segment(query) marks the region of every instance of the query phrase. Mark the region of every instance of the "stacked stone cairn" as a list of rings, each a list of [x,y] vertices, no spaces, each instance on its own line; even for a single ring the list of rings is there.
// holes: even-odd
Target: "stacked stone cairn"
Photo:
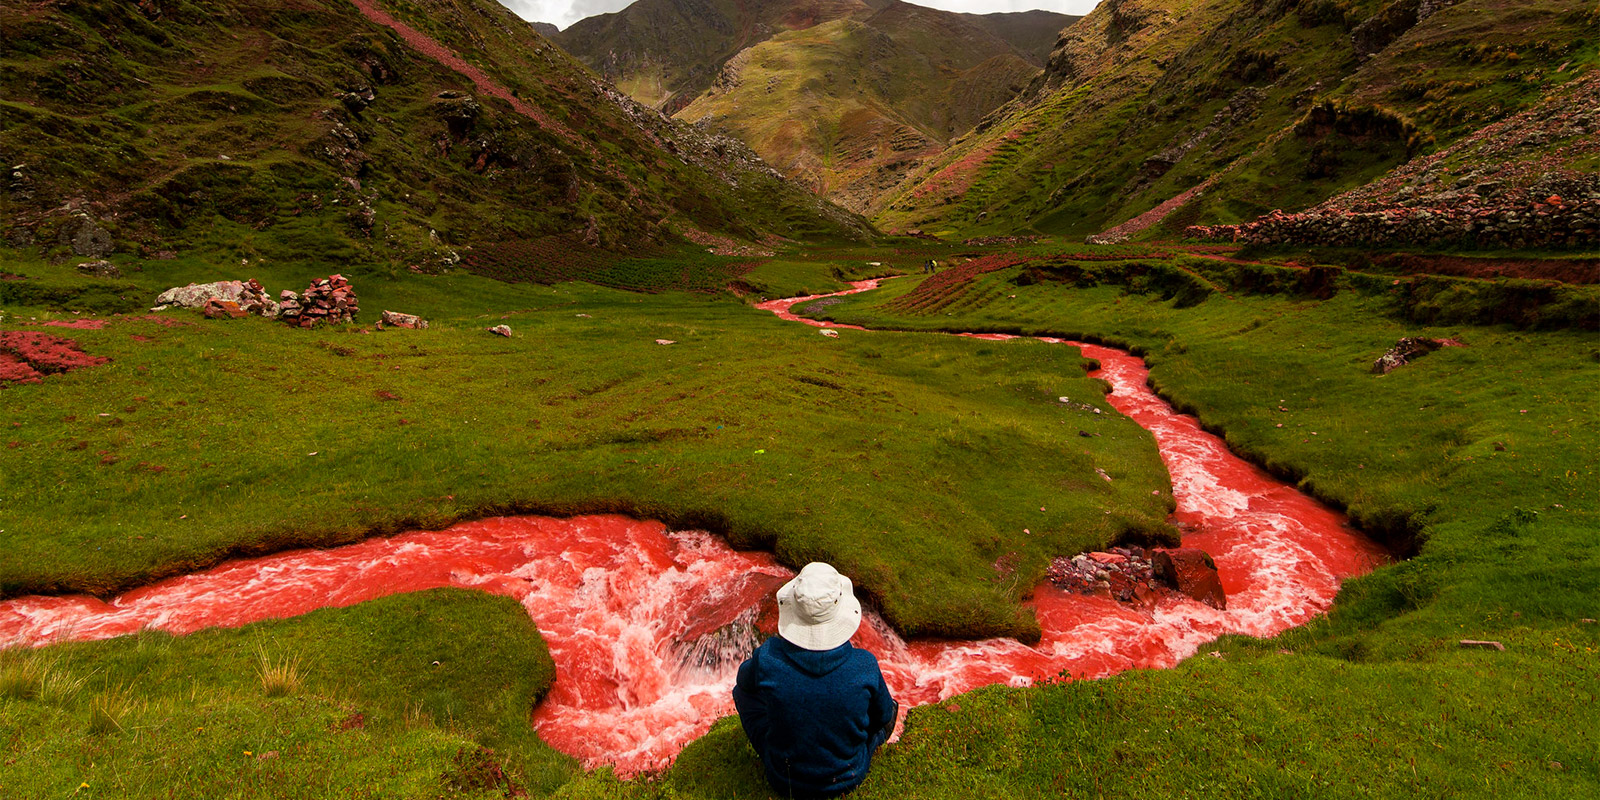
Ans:
[[[311,282],[303,295],[285,290],[280,295],[280,318],[289,324],[304,328],[310,328],[322,322],[336,323],[353,321],[359,310],[357,298],[347,279],[337,273],[326,278]]]

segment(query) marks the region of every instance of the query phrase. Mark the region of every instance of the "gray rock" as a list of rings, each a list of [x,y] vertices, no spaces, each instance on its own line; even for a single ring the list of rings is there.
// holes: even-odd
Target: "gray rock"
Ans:
[[[508,337],[512,336],[512,329],[508,326],[503,324],[486,329],[489,332],[501,336]]]
[[[210,299],[215,299],[239,303],[245,292],[245,284],[240,281],[221,281],[207,284],[190,284],[186,286],[168,289],[156,298],[156,305],[174,305],[186,308],[202,308]]]
[[[92,217],[86,214],[79,214],[62,224],[58,232],[58,241],[62,244],[70,245],[75,255],[97,258],[102,258],[114,251],[114,240],[111,233]]]
[[[407,314],[385,310],[381,314],[380,326],[414,329],[427,329],[429,325],[428,321],[415,315]]]
[[[101,259],[82,263],[75,268],[80,272],[96,277],[109,278],[121,277],[122,273],[116,265],[109,261]]]

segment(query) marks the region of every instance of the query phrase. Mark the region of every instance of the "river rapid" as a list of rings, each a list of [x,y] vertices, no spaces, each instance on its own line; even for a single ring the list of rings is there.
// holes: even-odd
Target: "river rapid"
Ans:
[[[0,604],[0,647],[119,637],[148,627],[182,635],[211,626],[234,626],[441,586],[473,588],[518,599],[544,635],[556,665],[556,681],[532,717],[542,739],[591,767],[610,763],[622,776],[659,769],[716,720],[733,712],[730,691],[737,665],[758,640],[758,621],[774,590],[794,573],[764,553],[736,552],[715,536],[617,516],[491,518],[325,550],[301,550],[236,561],[127,592],[107,602],[84,596],[23,596]],[[872,612],[852,641],[876,654],[902,708],[932,703],[990,683],[1026,686],[1041,680],[1103,677],[1128,669],[1173,666],[1222,633],[1270,636],[1327,611],[1343,579],[1364,573],[1387,560],[1384,550],[1350,527],[1345,517],[1230,453],[1223,443],[1149,391],[1142,360],[1113,348],[1044,338],[1044,342],[1077,347],[1102,364],[1093,374],[1112,383],[1111,405],[1153,433],[1172,480],[1183,544],[1212,554],[1227,597],[1226,611],[1169,592],[1144,607],[1117,602],[1108,595],[1080,595],[1041,584],[1032,601],[1044,635],[1034,647],[1004,638],[979,641],[903,640]],[[759,306],[785,319],[824,328],[846,328],[794,316],[791,307],[816,297],[779,299]],[[864,280],[846,294],[875,288],[877,282]]]

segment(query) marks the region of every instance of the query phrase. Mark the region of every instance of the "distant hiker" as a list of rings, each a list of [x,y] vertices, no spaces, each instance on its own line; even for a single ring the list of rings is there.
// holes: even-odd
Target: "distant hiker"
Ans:
[[[811,563],[776,593],[779,609],[778,636],[767,639],[740,667],[733,696],[745,733],[764,764],[767,781],[780,796],[799,798],[833,798],[855,789],[867,776],[873,754],[892,734],[899,704],[891,697],[875,657],[868,651],[855,648],[848,641],[860,625],[861,609],[850,580],[825,563]]]
[[[930,259],[925,263],[924,270],[926,274],[932,274],[936,272],[937,266],[937,261],[933,259]]]

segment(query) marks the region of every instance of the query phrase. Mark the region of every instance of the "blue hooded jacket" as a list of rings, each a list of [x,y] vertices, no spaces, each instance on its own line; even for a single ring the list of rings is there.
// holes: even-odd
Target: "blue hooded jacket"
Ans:
[[[733,695],[745,733],[762,760],[769,783],[780,795],[800,797],[831,797],[856,788],[866,777],[873,753],[891,734],[899,705],[892,699],[874,654],[854,647],[848,642],[827,651],[805,650],[777,636],[769,638],[740,666]]]

